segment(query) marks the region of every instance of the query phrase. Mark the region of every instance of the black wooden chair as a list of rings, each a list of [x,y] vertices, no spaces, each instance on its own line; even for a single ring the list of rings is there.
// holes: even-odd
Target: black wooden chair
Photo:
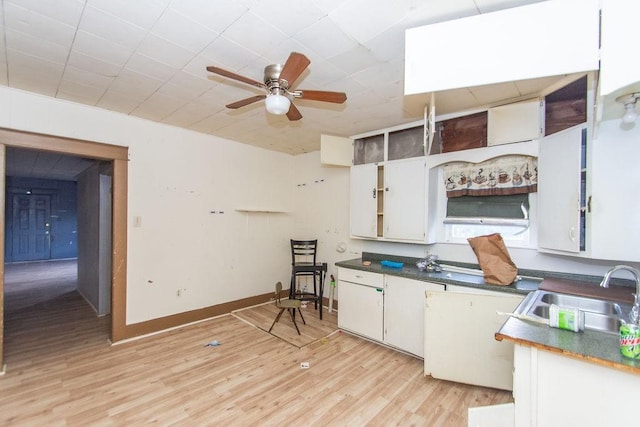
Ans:
[[[317,240],[298,240],[290,239],[292,261],[290,291],[290,298],[305,301],[313,301],[315,309],[320,311],[319,316],[322,320],[322,306],[324,275],[327,269],[327,263],[317,263]],[[313,285],[313,291],[300,290],[300,278],[311,278]]]

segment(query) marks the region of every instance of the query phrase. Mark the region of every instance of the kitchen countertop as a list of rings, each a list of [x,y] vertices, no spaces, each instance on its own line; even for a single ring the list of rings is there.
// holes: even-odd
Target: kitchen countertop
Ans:
[[[513,284],[506,286],[493,285],[485,282],[482,275],[459,272],[434,272],[420,271],[415,264],[420,259],[377,255],[364,253],[362,258],[345,261],[336,262],[336,266],[352,269],[396,276],[417,280],[446,284],[462,286],[501,292],[521,294],[525,295],[532,291],[537,290],[542,278],[524,276]],[[404,263],[403,267],[399,268],[384,267],[380,263],[382,259]],[[463,268],[478,269],[478,266],[460,263],[442,261],[442,265],[450,265]],[[364,260],[371,261],[371,265],[367,266],[363,265]]]
[[[598,331],[588,330],[577,333],[558,329],[533,322],[508,317],[495,336],[498,341],[507,340],[519,344],[561,354],[565,356],[588,361],[613,368],[640,374],[640,361],[624,358],[619,351],[618,335]],[[361,258],[336,262],[338,267],[391,275],[417,280],[462,286],[509,293],[524,294],[537,290],[544,279],[568,281],[578,285],[593,285],[599,283],[603,277],[518,269],[521,279],[508,286],[499,286],[486,283],[481,275],[458,272],[434,272],[420,271],[415,264],[421,259],[364,252]],[[449,265],[466,269],[479,269],[478,265],[438,260],[443,265]],[[405,263],[402,268],[386,268],[379,263],[383,260],[387,260]],[[624,288],[629,286],[629,281],[616,281]],[[363,261],[371,261],[370,266],[363,265]]]
[[[591,330],[586,330],[578,333],[549,327],[549,326],[515,318],[509,318],[495,335],[497,340],[506,340],[519,344],[561,354],[568,357],[589,361],[604,366],[640,374],[640,360],[629,359],[622,356],[619,349],[619,335]]]

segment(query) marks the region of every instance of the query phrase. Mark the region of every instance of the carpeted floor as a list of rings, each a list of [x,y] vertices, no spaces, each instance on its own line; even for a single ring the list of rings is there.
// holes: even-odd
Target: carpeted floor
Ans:
[[[301,348],[311,343],[327,337],[337,331],[337,312],[328,313],[327,307],[323,307],[323,320],[319,320],[319,312],[314,307],[313,303],[309,303],[306,308],[301,309],[306,324],[303,323],[299,315],[296,314],[296,322],[300,330],[301,335],[298,335],[289,314],[286,311],[272,329],[271,334],[292,345]],[[272,302],[267,303],[232,312],[232,315],[252,325],[257,328],[267,332],[279,311]]]

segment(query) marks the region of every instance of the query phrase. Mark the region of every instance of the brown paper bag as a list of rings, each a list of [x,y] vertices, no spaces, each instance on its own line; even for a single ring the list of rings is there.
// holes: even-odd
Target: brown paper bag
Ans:
[[[515,280],[517,273],[517,268],[511,259],[503,240],[500,234],[495,233],[489,235],[473,237],[467,239],[475,254],[478,260],[479,265],[483,272],[485,281],[490,284],[499,285],[510,285]]]

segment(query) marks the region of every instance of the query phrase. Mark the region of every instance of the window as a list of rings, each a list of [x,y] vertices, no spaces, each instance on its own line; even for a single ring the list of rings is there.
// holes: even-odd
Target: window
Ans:
[[[531,227],[534,223],[532,216],[535,216],[535,193],[498,196],[465,196],[447,199],[446,216],[443,221],[445,242],[454,243],[467,243],[466,238],[494,233],[500,233],[507,246],[524,247],[529,247],[531,243]]]

